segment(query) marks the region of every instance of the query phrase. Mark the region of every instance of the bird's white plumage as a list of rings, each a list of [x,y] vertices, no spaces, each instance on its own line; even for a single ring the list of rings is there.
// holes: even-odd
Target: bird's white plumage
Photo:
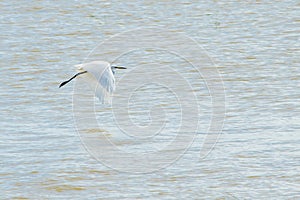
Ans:
[[[110,63],[103,61],[94,61],[92,62],[80,64],[75,66],[79,72],[86,71],[89,73],[82,74],[80,77],[84,78],[91,88],[91,89],[95,91],[95,94],[102,103],[109,100],[110,95],[112,94],[115,89],[115,80],[111,67]]]

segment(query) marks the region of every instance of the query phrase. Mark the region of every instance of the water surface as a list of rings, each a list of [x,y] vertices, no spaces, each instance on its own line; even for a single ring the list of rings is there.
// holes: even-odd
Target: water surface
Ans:
[[[179,199],[299,199],[299,127],[300,71],[299,10],[300,4],[295,1],[255,2],[230,1],[190,2],[169,1],[157,2],[152,1],[124,3],[119,2],[77,1],[34,1],[22,2],[13,0],[1,2],[1,64],[0,93],[1,113],[0,128],[1,164],[0,177],[1,199],[67,199]],[[152,173],[142,174],[125,173],[106,166],[89,155],[82,144],[76,129],[72,112],[73,84],[58,90],[59,83],[74,73],[73,65],[80,63],[86,59],[93,48],[99,43],[120,32],[146,26],[163,28],[184,34],[201,44],[217,65],[224,82],[226,97],[226,116],[223,131],[213,151],[204,159],[199,159],[199,152],[208,127],[211,113],[211,99],[204,80],[194,77],[194,71],[177,57],[167,53],[138,51],[121,57],[118,61],[130,69],[137,64],[171,66],[179,63],[177,69],[187,76],[197,91],[201,113],[198,118],[201,122],[194,143],[179,160],[168,167]],[[149,85],[140,88],[140,92],[131,98],[131,113],[133,123],[146,126],[149,122],[149,102],[159,103],[167,112],[167,134],[175,130],[178,125],[179,113],[176,99],[163,88],[155,89],[156,85]],[[157,140],[157,144],[132,144],[110,123],[112,119],[108,107],[97,104],[97,118],[101,127],[97,129],[91,129],[90,134],[106,134],[118,143],[123,150],[131,152],[147,152],[166,144],[171,134]],[[119,79],[126,72],[119,72],[115,78]],[[176,84],[176,80],[171,80],[170,84]]]

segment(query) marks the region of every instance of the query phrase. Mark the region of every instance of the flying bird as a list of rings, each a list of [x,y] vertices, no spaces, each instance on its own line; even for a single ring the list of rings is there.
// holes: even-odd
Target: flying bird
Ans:
[[[77,69],[78,73],[76,74],[68,80],[63,82],[59,85],[59,88],[65,85],[75,78],[79,76],[85,79],[86,81],[95,92],[95,94],[103,104],[107,96],[112,94],[115,89],[115,80],[114,76],[116,68],[117,69],[127,69],[124,67],[111,65],[109,62],[103,61],[94,61],[92,62],[80,64],[75,66]]]

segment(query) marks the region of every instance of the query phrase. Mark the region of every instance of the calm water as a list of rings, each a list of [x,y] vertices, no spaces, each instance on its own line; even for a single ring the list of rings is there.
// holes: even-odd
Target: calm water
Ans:
[[[300,41],[299,37],[300,27],[299,9],[300,5],[297,1],[271,2],[215,1],[187,3],[165,1],[158,3],[153,1],[128,3],[87,1],[66,2],[60,1],[1,1],[1,56],[0,101],[1,105],[0,136],[1,159],[0,164],[0,199],[205,199],[300,199],[299,187],[300,97]],[[116,34],[145,26],[166,29],[186,35],[199,43],[205,49],[216,65],[223,79],[226,97],[226,115],[223,130],[213,150],[204,159],[199,158],[201,148],[208,129],[212,111],[211,97],[204,79],[198,77],[192,67],[177,56],[156,50],[130,52],[118,58],[117,63],[127,66],[129,70],[117,72],[116,79],[120,80],[127,75],[134,74],[133,68],[138,65],[146,66],[128,81],[128,85],[120,85],[115,95],[120,99],[131,90],[127,88],[136,84],[140,78],[152,70],[167,77],[163,67],[171,66],[192,85],[198,99],[199,111],[199,124],[193,143],[182,156],[168,167],[149,173],[137,174],[120,170],[96,160],[88,153],[78,134],[78,125],[74,119],[73,104],[73,90],[77,82],[58,90],[58,84],[74,73],[73,65],[80,63],[87,59],[105,59],[115,53],[114,45],[105,50],[109,53],[101,55],[101,50],[95,51],[87,58],[96,45]],[[175,95],[166,88],[156,84],[140,85],[128,103],[132,125],[146,126],[151,122],[150,111],[153,106],[160,105],[159,109],[164,110],[166,121],[163,134],[157,137],[151,142],[123,134],[114,123],[111,106],[96,103],[95,110],[99,127],[91,127],[87,124],[87,133],[93,136],[93,141],[101,141],[104,135],[123,151],[140,155],[162,148],[169,143],[180,124],[180,104]],[[172,48],[182,50],[185,46],[180,41],[174,41]],[[177,79],[168,79],[170,85],[180,86]],[[98,146],[99,151],[106,150],[105,146]],[[127,162],[125,158],[119,162]],[[83,113],[86,108],[82,105]]]

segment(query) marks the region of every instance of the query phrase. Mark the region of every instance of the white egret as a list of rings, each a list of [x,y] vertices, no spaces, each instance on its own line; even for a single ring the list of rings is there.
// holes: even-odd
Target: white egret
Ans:
[[[80,77],[84,78],[91,88],[95,90],[95,94],[103,104],[105,99],[108,95],[112,94],[115,89],[115,79],[114,77],[115,69],[126,69],[125,67],[115,66],[113,66],[109,63],[105,61],[94,61],[92,62],[80,64],[75,66],[77,69],[78,73],[76,74],[68,80],[63,82],[59,85],[59,88],[63,86],[75,78],[80,75]]]

